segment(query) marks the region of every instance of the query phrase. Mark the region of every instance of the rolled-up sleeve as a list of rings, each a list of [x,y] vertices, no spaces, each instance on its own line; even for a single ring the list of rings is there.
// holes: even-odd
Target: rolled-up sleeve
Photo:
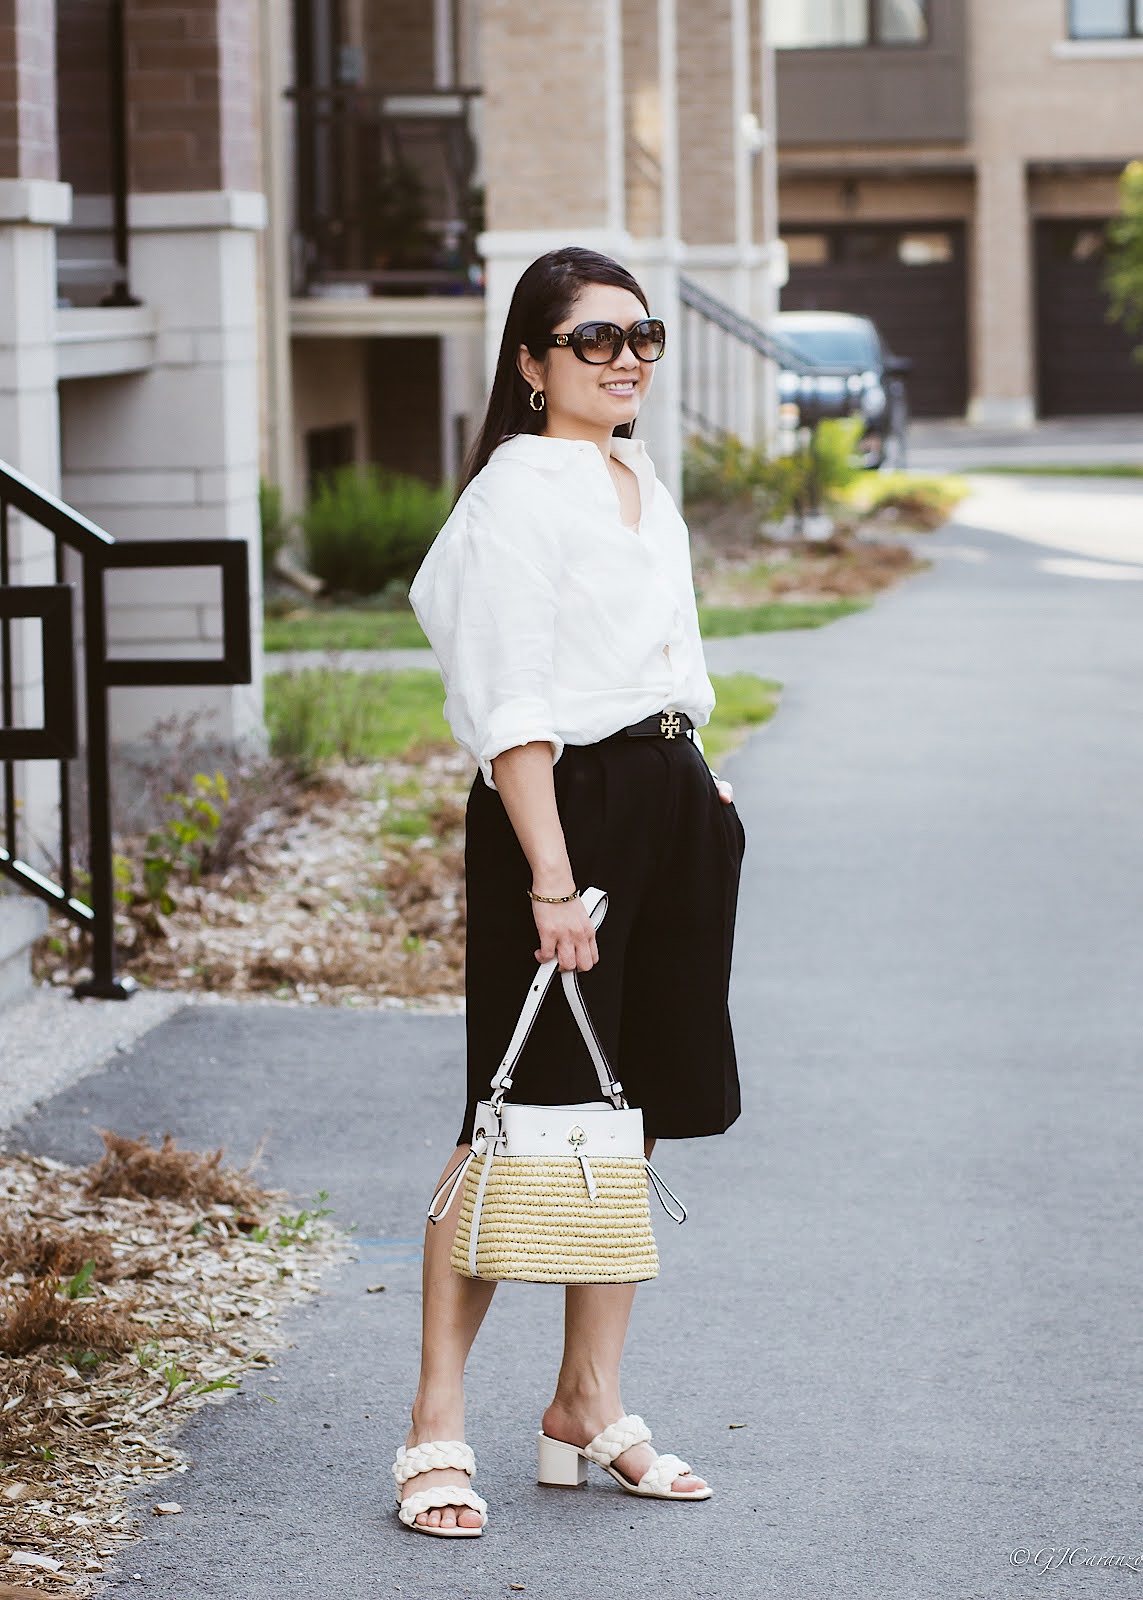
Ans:
[[[458,743],[478,760],[486,784],[495,790],[491,759],[506,749],[542,739],[552,744],[553,764],[561,757],[565,742],[556,731],[553,704],[555,633],[558,592],[558,545],[542,526],[542,518],[516,494],[500,495],[473,484],[430,583],[428,572],[410,596],[440,663],[446,691],[444,714]]]

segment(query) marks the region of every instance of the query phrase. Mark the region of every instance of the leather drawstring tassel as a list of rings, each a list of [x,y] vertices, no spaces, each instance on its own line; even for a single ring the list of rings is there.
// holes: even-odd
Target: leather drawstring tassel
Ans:
[[[646,1171],[652,1180],[658,1197],[668,1215],[680,1225],[686,1220],[687,1214],[685,1206],[672,1192],[652,1166],[649,1160],[646,1160]],[[670,1198],[681,1214],[676,1215],[668,1204],[665,1196]]]

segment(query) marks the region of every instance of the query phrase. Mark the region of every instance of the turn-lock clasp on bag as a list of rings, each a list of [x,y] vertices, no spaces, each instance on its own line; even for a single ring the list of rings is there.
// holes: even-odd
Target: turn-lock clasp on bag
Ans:
[[[645,1157],[641,1109],[629,1107],[584,1004],[576,969],[561,972],[564,991],[596,1071],[603,1100],[567,1105],[524,1105],[506,1101],[516,1064],[559,963],[555,956],[538,967],[505,1055],[492,1078],[490,1099],[478,1103],[471,1151],[443,1180],[429,1207],[429,1221],[440,1221],[458,1194],[464,1194],[452,1265],[469,1276],[563,1282],[635,1281],[656,1275],[658,1263],[647,1207],[648,1178],[671,1218],[681,1224],[688,1214]],[[591,887],[580,898],[597,929],[606,911],[607,894]]]

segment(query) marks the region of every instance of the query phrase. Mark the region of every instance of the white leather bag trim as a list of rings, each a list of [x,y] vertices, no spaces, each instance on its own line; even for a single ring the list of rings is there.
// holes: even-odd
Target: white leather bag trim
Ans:
[[[558,966],[558,957],[553,957],[538,967],[505,1055],[491,1082],[494,1101],[499,1102],[512,1084],[512,1072],[537,1016],[539,1008]],[[610,1065],[584,1005],[579,988],[578,971],[572,969],[561,974],[565,993],[595,1067],[601,1091],[616,1108],[623,1106],[622,1086]],[[607,906],[607,893],[592,886],[581,892],[581,901],[596,928],[601,925]]]
[[[616,1110],[604,1101],[555,1106],[503,1103],[500,1120],[504,1138],[497,1152],[498,1158],[529,1157],[573,1157],[581,1155],[598,1160],[644,1156],[643,1116],[639,1108]],[[484,1131],[488,1139],[495,1137],[499,1122],[489,1102],[479,1103],[473,1132]],[[573,1144],[570,1137],[575,1131],[583,1136]]]
[[[475,1198],[470,1229],[469,1250],[469,1264],[470,1276],[477,1278],[477,1256],[479,1232],[484,1195],[496,1153],[496,1141],[489,1145],[484,1160]]]

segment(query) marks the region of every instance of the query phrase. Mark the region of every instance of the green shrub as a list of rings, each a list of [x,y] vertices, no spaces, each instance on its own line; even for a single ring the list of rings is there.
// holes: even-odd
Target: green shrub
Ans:
[[[735,435],[726,435],[714,440],[696,435],[688,441],[683,460],[683,491],[685,500],[725,503],[752,496],[761,481],[768,463],[760,450],[746,445]]]
[[[259,503],[263,572],[269,572],[278,553],[284,544],[288,529],[288,521],[284,513],[281,489],[263,478],[259,485]]]
[[[687,501],[726,504],[750,502],[763,522],[778,522],[793,512],[817,508],[823,501],[844,493],[860,476],[862,469],[856,450],[864,426],[860,418],[824,419],[813,432],[808,446],[801,445],[792,453],[768,458],[761,448],[748,446],[732,434],[714,440],[692,437],[684,456],[684,496]]]
[[[814,485],[822,499],[842,494],[862,476],[863,468],[856,451],[865,427],[862,417],[852,417],[822,420],[812,432],[810,447]]]
[[[1107,228],[1108,248],[1104,286],[1110,298],[1109,317],[1121,322],[1130,335],[1143,334],[1143,161],[1136,160],[1127,164],[1120,177],[1120,211]],[[1135,347],[1133,354],[1137,361],[1143,361],[1143,341]]]
[[[447,488],[434,488],[419,479],[374,468],[343,467],[323,479],[302,520],[309,569],[332,591],[375,596],[395,580],[410,581],[449,511],[451,496]]]
[[[684,499],[688,502],[727,505],[744,502],[756,511],[759,521],[779,521],[793,510],[806,496],[810,475],[810,458],[806,451],[769,459],[761,448],[748,446],[735,435],[726,435],[716,440],[693,436],[684,452],[683,475]]]
[[[145,896],[167,915],[177,908],[169,886],[175,875],[184,874],[192,884],[199,882],[204,862],[221,824],[223,810],[230,800],[229,784],[221,770],[213,777],[200,773],[194,776],[192,793],[167,793],[163,799],[177,811],[148,835],[143,861],[143,889]]]

